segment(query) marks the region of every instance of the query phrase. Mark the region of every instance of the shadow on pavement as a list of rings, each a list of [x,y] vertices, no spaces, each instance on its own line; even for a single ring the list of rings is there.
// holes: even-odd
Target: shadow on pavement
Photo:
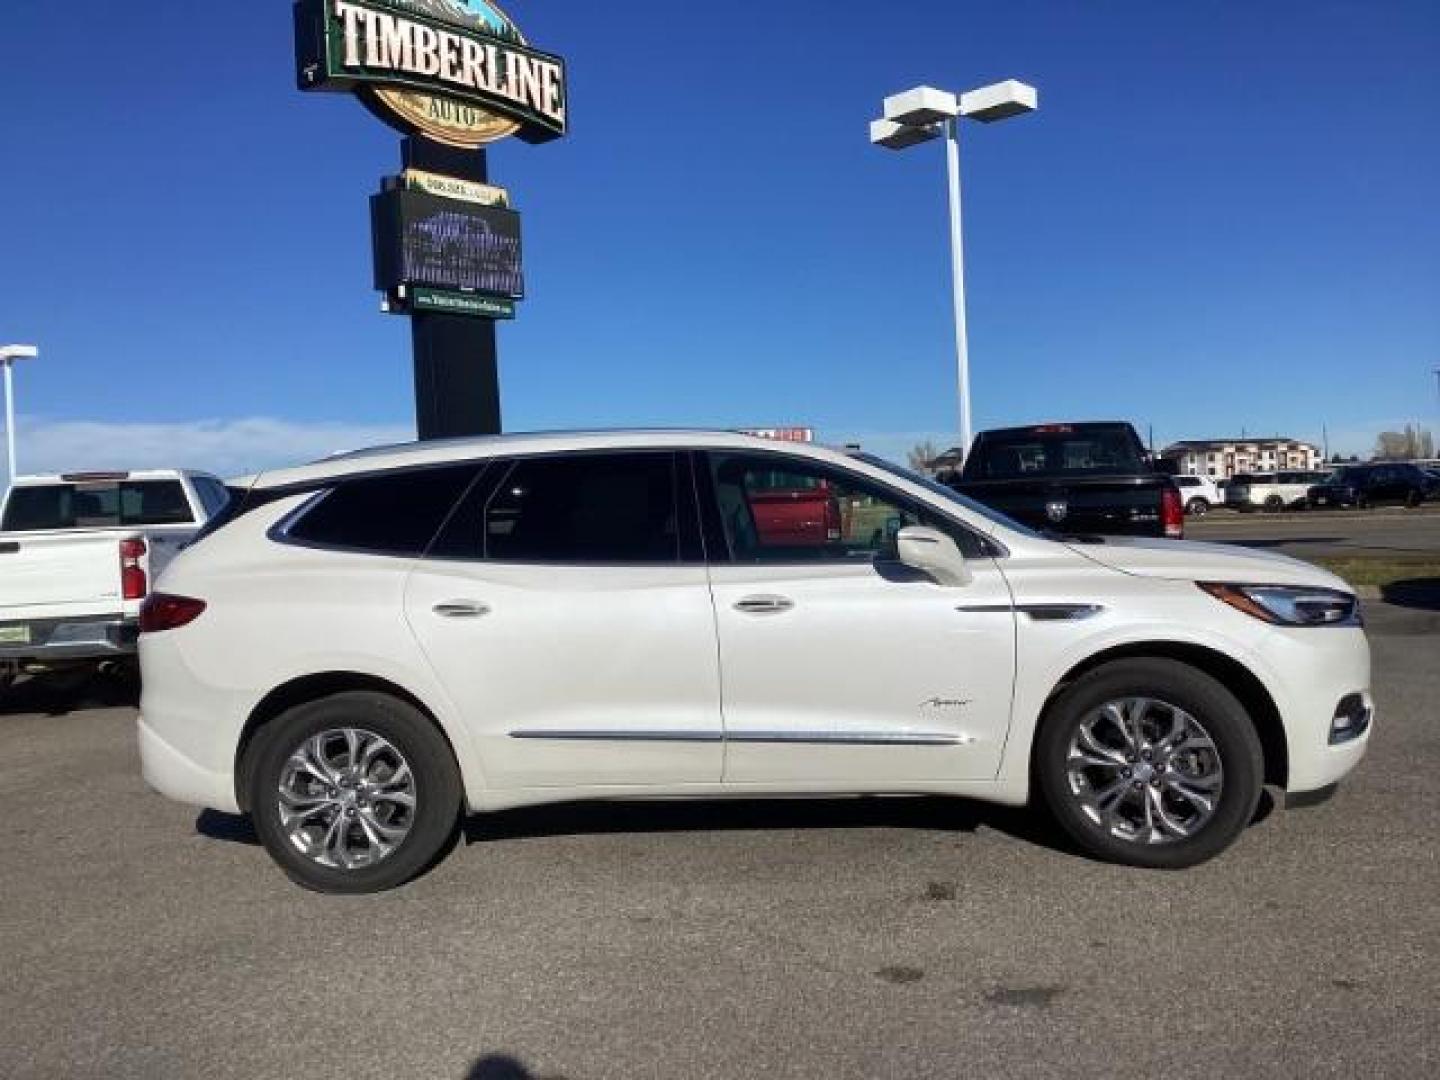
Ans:
[[[1295,537],[1287,538],[1246,539],[1240,538],[1224,541],[1234,546],[1261,549],[1278,548],[1293,545],[1348,545],[1350,541],[1342,537]]]
[[[136,707],[139,701],[139,679],[127,671],[103,673],[93,669],[81,670],[34,676],[24,676],[7,689],[0,689],[0,716],[35,715],[58,717],[85,710]]]
[[[503,811],[466,818],[461,832],[466,846],[495,842],[581,836],[691,832],[900,829],[973,833],[985,826],[1016,840],[1089,861],[1090,856],[1078,849],[1046,812],[939,796],[852,797],[848,798],[744,799],[579,802]],[[196,818],[196,832],[211,839],[250,846],[260,845],[250,817],[205,810]],[[1269,790],[1263,792],[1250,826],[1258,825],[1270,817],[1278,804]]]
[[[1431,577],[1397,580],[1382,586],[1381,595],[1387,603],[1400,607],[1430,611],[1440,611],[1440,578]]]
[[[1044,814],[953,798],[900,796],[815,799],[599,802],[570,803],[503,811],[466,818],[462,834],[466,845],[567,836],[693,832],[859,829],[908,829],[973,833],[983,825],[1020,840],[1069,854],[1080,853]],[[249,817],[205,810],[195,820],[196,833],[218,841],[254,846],[260,842]]]
[[[1068,853],[1076,853],[1066,837],[1042,814],[955,798],[921,796],[917,797],[881,797],[609,802],[571,803],[496,812],[467,819],[463,833],[468,844],[550,837],[636,833],[868,829],[909,829],[973,833],[984,825],[1021,840]]]
[[[540,1075],[533,1073],[519,1061],[507,1055],[488,1055],[475,1062],[465,1074],[464,1080],[564,1080],[564,1078],[554,1074]]]
[[[228,814],[208,809],[201,812],[196,821],[195,826],[197,833],[211,839],[257,847],[260,843],[252,822],[248,816]]]

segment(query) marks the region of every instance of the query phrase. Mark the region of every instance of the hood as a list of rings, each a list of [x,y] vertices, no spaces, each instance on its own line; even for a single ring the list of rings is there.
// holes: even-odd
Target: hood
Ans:
[[[1070,546],[1075,552],[1112,569],[1135,576],[1187,581],[1206,581],[1245,584],[1293,585],[1337,589],[1354,593],[1353,589],[1340,578],[1314,565],[1277,553],[1222,544],[1139,538],[1107,537],[1104,544]]]

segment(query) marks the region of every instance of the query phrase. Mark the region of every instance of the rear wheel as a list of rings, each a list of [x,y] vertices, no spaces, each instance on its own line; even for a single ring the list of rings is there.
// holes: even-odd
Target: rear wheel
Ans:
[[[1257,734],[1244,708],[1224,687],[1205,673],[1169,659],[1122,660],[1096,669],[1070,687],[1048,712],[1036,742],[1036,773],[1041,795],[1060,825],[1085,851],[1107,860],[1146,868],[1181,869],[1206,861],[1229,846],[1252,819],[1263,785],[1263,759]]]
[[[1186,512],[1189,516],[1198,517],[1203,517],[1210,511],[1210,503],[1206,500],[1198,497],[1190,500],[1186,507]]]
[[[1264,501],[1264,509],[1270,513],[1277,513],[1285,510],[1285,501],[1279,494],[1272,494]]]
[[[1415,508],[1420,506],[1423,501],[1423,494],[1419,491],[1413,489],[1406,494],[1405,505],[1408,508]]]
[[[257,737],[250,800],[257,833],[274,860],[296,883],[320,893],[376,893],[402,884],[426,871],[446,850],[458,831],[462,790],[459,773],[448,744],[430,719],[407,703],[377,692],[347,692],[295,707],[265,727]]]

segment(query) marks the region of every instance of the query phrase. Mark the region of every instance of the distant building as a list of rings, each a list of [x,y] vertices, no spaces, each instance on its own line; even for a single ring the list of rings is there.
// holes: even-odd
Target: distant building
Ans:
[[[1311,444],[1291,439],[1243,439],[1185,440],[1168,446],[1159,456],[1178,474],[1204,476],[1219,479],[1228,479],[1238,474],[1282,470],[1321,470],[1325,465],[1320,449]]]

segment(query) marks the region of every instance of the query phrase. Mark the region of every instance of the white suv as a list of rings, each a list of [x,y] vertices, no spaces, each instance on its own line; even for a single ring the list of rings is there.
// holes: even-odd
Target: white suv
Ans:
[[[1233,508],[1245,511],[1261,509],[1271,513],[1308,506],[1310,488],[1323,482],[1329,474],[1309,471],[1284,471],[1236,475],[1226,488],[1226,503]]]
[[[580,799],[939,793],[1019,806],[1038,798],[1089,853],[1138,866],[1180,868],[1217,855],[1250,823],[1264,782],[1307,793],[1332,786],[1361,760],[1371,727],[1370,659],[1355,597],[1339,578],[1276,554],[1162,540],[1059,541],[1031,532],[946,489],[880,460],[730,434],[641,432],[498,437],[377,451],[259,477],[212,533],[175,560],[143,613],[141,749],[146,780],[169,797],[226,812],[249,812],[268,851],[299,884],[324,891],[368,893],[415,877],[447,850],[463,813]]]
[[[1211,478],[1195,475],[1177,475],[1173,478],[1180,491],[1182,504],[1187,515],[1197,517],[1205,516],[1212,508],[1224,505],[1225,499],[1215,481]]]

